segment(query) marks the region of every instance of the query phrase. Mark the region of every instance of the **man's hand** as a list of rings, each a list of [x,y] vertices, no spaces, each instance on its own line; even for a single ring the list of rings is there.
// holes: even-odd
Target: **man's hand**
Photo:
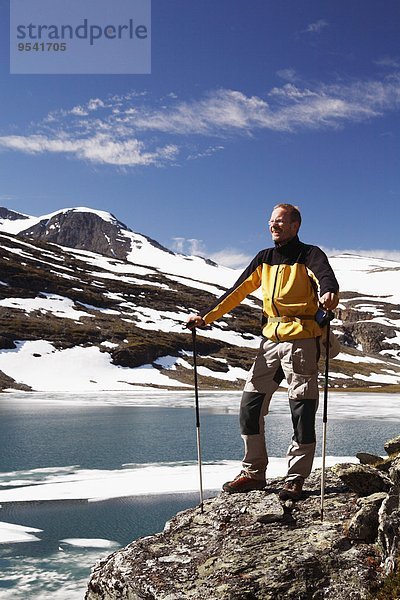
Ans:
[[[203,327],[206,325],[203,319],[200,315],[191,315],[188,319],[186,323],[186,327],[190,329],[192,329],[195,327]]]
[[[330,292],[328,292],[321,296],[319,300],[322,306],[327,310],[334,310],[337,306],[339,302],[339,298],[337,294]]]

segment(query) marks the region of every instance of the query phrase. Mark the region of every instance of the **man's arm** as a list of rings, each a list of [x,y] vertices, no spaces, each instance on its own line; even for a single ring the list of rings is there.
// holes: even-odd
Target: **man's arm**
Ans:
[[[246,268],[232,287],[213,303],[209,309],[199,315],[191,315],[186,323],[189,328],[197,327],[201,327],[209,324],[216,320],[240,304],[243,299],[258,288],[261,284],[262,260],[263,252],[261,250]]]
[[[309,275],[317,284],[319,288],[319,300],[322,306],[327,310],[334,310],[337,306],[339,302],[339,285],[325,253],[319,248],[313,245],[308,253],[306,265]]]

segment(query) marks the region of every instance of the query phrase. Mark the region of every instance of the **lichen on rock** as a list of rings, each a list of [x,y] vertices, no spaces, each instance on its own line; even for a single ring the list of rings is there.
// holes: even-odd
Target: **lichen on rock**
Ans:
[[[319,505],[320,473],[316,472],[308,479],[304,499],[288,509],[293,519],[286,522],[283,518],[285,511],[277,496],[279,481],[270,479],[266,490],[240,495],[222,494],[205,502],[203,514],[197,507],[175,515],[161,534],[137,540],[124,549],[113,554],[95,567],[86,596],[86,600],[112,600],[116,599],[137,600],[175,600],[188,599],[227,600],[251,598],[276,600],[283,599],[330,598],[334,599],[365,598],[376,583],[375,573],[371,572],[370,563],[379,560],[373,549],[362,543],[356,544],[347,537],[345,525],[357,509],[356,498],[333,473],[328,472],[325,499],[326,519],[321,523]]]
[[[268,480],[265,490],[231,495],[224,493],[205,501],[203,511],[196,507],[177,514],[166,525],[163,532],[139,539],[95,565],[84,600],[354,600],[371,600],[387,577],[397,570],[400,551],[400,506],[399,501],[400,455],[391,453],[389,469],[384,473],[367,465],[337,465],[326,473],[324,520],[320,519],[320,471],[314,471],[306,482],[303,498],[298,502],[280,502],[278,493],[283,481],[278,479]]]

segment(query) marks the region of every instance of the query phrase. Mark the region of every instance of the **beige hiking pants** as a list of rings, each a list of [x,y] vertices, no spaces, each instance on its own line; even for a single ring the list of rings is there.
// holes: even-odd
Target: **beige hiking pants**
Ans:
[[[263,338],[258,354],[249,372],[243,392],[240,410],[240,422],[245,451],[243,462],[243,468],[251,477],[263,480],[268,462],[265,435],[264,418],[268,413],[271,398],[284,377],[289,385],[288,394],[294,434],[287,452],[288,465],[287,480],[292,480],[299,477],[306,478],[311,472],[316,443],[315,432],[315,415],[318,405],[318,369],[317,364],[319,351],[316,338],[296,340],[288,342],[276,342]]]

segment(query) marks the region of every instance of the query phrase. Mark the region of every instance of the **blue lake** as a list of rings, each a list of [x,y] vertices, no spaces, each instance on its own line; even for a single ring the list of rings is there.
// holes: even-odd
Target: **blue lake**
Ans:
[[[176,396],[172,394],[80,396],[63,394],[43,395],[10,394],[0,397],[0,522],[38,529],[34,534],[36,541],[0,544],[0,599],[74,600],[83,597],[91,567],[97,559],[141,536],[161,531],[166,521],[178,511],[198,504],[198,494],[191,483],[186,482],[187,472],[195,473],[197,456],[195,418],[191,394]],[[383,455],[383,441],[400,434],[400,423],[397,407],[398,398],[382,394],[351,396],[331,394],[327,452],[331,457],[352,456],[362,450]],[[237,412],[240,394],[213,394],[201,396],[201,421],[202,459],[214,473],[214,481],[219,482],[205,495],[216,495],[229,463],[240,468],[242,444],[239,434]],[[291,435],[290,414],[284,394],[278,394],[267,420],[268,446],[270,457],[284,457]],[[115,472],[132,479],[132,492],[119,493],[114,476]],[[99,483],[104,500],[88,502],[84,491]],[[33,494],[42,489],[51,490],[50,499],[38,495],[39,500],[24,500],[24,489]],[[173,474],[176,478],[181,493],[173,493],[164,483]],[[81,499],[74,498],[74,490],[80,490]],[[154,484],[163,494],[154,494]],[[318,429],[320,440],[321,424],[319,416]],[[12,498],[4,500],[5,494]]]

